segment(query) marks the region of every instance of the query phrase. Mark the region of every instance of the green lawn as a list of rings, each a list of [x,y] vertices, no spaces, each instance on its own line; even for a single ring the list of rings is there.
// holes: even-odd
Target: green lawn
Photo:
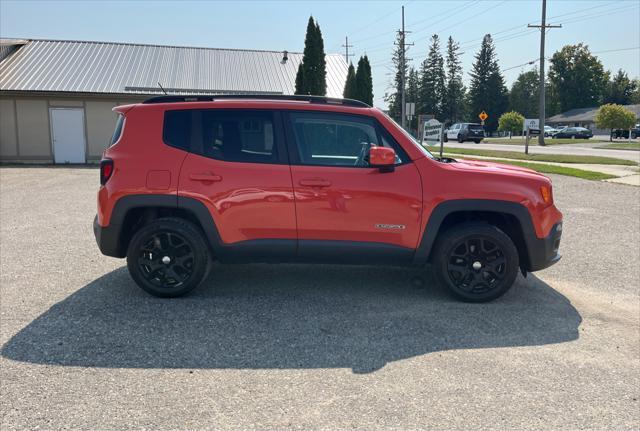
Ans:
[[[595,148],[604,149],[614,149],[631,150],[640,151],[640,142],[633,142],[631,143],[614,143],[597,147]]]
[[[541,173],[556,174],[581,178],[588,180],[602,180],[616,178],[616,176],[598,172],[554,165],[550,165],[541,163],[532,163],[503,159],[488,160],[488,161],[501,163],[528,168]],[[445,156],[455,156],[455,154],[445,154]]]
[[[563,138],[561,139],[545,138],[545,144],[548,145],[575,144],[584,143],[605,142],[597,139],[571,139]],[[525,139],[521,136],[510,138],[485,138],[482,143],[498,144],[511,145],[525,145]],[[537,137],[532,137],[530,141],[530,146],[537,145]]]
[[[636,166],[638,163],[628,160],[607,157],[571,155],[543,154],[526,154],[518,152],[510,151],[487,150],[479,149],[456,148],[446,147],[445,152],[449,154],[479,156],[528,161],[566,163],[589,164],[621,165]],[[437,149],[433,154],[438,154]]]

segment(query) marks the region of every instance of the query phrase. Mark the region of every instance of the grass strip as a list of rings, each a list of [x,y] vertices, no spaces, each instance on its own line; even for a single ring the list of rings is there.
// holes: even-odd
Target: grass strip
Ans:
[[[560,138],[556,139],[550,138],[545,138],[545,144],[553,146],[553,145],[574,144],[586,143],[603,142],[598,139],[580,139]],[[525,140],[521,137],[515,137],[510,139],[508,138],[486,138],[481,142],[486,143],[494,144],[515,145],[525,145]],[[530,146],[537,146],[537,137],[532,137],[530,142]]]
[[[541,154],[527,154],[511,151],[473,149],[459,148],[445,148],[445,152],[451,154],[456,154],[488,157],[503,158],[518,160],[563,163],[588,164],[618,165],[637,166],[638,164],[633,161],[608,157],[575,155]],[[434,154],[438,153],[437,149]]]
[[[600,146],[594,148],[603,149],[612,149],[631,150],[640,151],[640,142],[636,142],[634,143],[616,143]]]
[[[484,161],[501,163],[528,168],[541,173],[555,174],[575,177],[590,180],[594,180],[596,181],[617,178],[616,176],[599,172],[592,171],[568,167],[538,163],[530,163],[504,159],[498,159],[494,160],[476,160],[482,162]],[[451,157],[456,156],[453,154],[445,154],[445,156]]]

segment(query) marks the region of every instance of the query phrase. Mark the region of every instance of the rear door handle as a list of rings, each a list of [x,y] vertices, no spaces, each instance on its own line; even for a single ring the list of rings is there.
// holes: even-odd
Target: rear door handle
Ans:
[[[299,181],[299,184],[303,186],[318,187],[327,187],[331,185],[331,182],[327,180],[321,179],[303,179]]]
[[[191,174],[189,178],[192,180],[196,181],[209,182],[218,182],[222,180],[222,177],[218,175],[210,174]]]

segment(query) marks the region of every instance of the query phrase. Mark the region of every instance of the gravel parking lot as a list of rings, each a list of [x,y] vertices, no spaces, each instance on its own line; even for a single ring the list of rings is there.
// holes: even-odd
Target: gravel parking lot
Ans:
[[[489,304],[466,304],[454,301],[431,281],[428,271],[412,268],[262,265],[216,266],[206,285],[187,297],[169,301],[153,298],[136,287],[127,274],[124,261],[100,256],[91,230],[99,172],[92,168],[0,168],[0,364],[2,429],[262,429],[266,428],[323,429],[514,429],[638,429],[640,421],[640,188],[554,176],[556,202],[566,216],[561,263],[519,281],[506,296]]]

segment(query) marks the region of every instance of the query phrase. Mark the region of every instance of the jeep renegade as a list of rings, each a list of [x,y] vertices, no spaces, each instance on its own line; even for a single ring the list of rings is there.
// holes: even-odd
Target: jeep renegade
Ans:
[[[212,259],[224,263],[267,262],[315,262],[348,264],[431,265],[439,281],[460,299],[477,302],[488,301],[506,293],[518,274],[544,269],[560,259],[558,251],[562,228],[562,215],[554,205],[550,179],[532,170],[494,163],[434,157],[383,112],[358,101],[309,96],[214,96],[159,96],[141,103],[113,108],[119,115],[110,147],[104,153],[100,166],[100,185],[94,232],[102,254],[125,259],[131,276],[142,289],[156,296],[177,297],[197,287],[206,278]]]

